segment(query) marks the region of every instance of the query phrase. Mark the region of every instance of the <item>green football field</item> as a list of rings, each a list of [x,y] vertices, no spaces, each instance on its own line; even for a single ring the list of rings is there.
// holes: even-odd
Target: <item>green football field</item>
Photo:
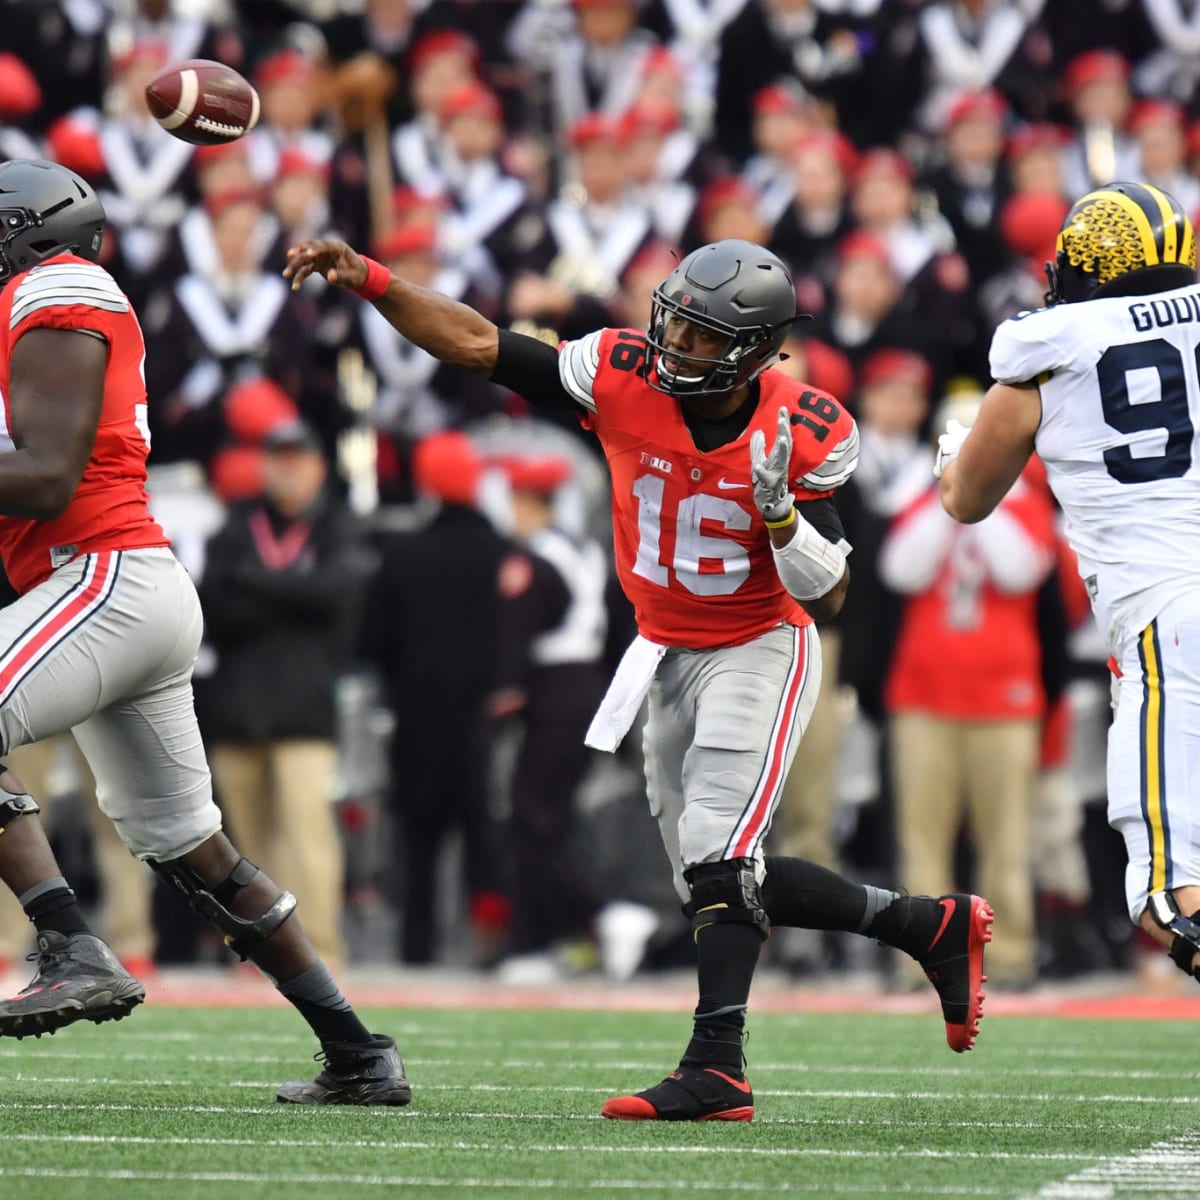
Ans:
[[[990,1016],[976,1051],[957,1057],[945,1047],[936,1017],[799,1014],[754,1015],[747,1049],[758,1114],[751,1125],[613,1123],[597,1115],[605,1096],[654,1083],[676,1059],[688,1024],[683,1016],[572,1011],[369,1010],[372,1027],[398,1035],[414,1085],[414,1102],[403,1110],[301,1109],[274,1103],[277,1083],[313,1072],[312,1045],[292,1013],[282,1009],[147,1008],[120,1024],[75,1026],[51,1038],[0,1043],[0,1196],[23,1200],[245,1198],[303,1195],[329,1200],[382,1195],[490,1200],[502,1197],[738,1197],[784,1193],[844,1197],[1042,1197],[1064,1200],[1200,1197],[1200,1051],[1194,1022],[1106,1021]]]

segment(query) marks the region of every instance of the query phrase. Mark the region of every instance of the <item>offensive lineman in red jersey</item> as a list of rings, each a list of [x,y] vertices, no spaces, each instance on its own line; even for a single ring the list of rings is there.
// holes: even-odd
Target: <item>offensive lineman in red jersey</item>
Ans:
[[[143,335],[127,299],[97,260],[105,217],[95,193],[77,174],[49,161],[15,160],[0,164],[0,558],[20,598],[0,612],[0,751],[71,730],[96,778],[98,800],[133,854],[145,861],[267,975],[311,1025],[324,1050],[325,1067],[315,1081],[284,1084],[277,1096],[282,1102],[403,1105],[412,1095],[394,1042],[365,1029],[292,916],[296,901],[239,854],[223,834],[193,707],[191,673],[203,626],[196,591],[149,512],[145,490],[148,447]],[[38,967],[30,987],[0,1004],[0,1036],[40,1036],[83,1018],[98,1023],[123,1017],[145,997],[143,988],[89,930],[36,817],[38,804],[0,763],[0,874],[37,928]]]
[[[844,537],[830,495],[851,474],[857,459],[857,427],[833,397],[769,371],[796,316],[795,289],[783,263],[758,245],[729,239],[692,252],[656,290],[649,330],[605,329],[555,348],[499,328],[472,309],[399,279],[339,241],[315,241],[291,249],[284,273],[296,286],[313,271],[371,301],[400,333],[435,357],[491,378],[542,407],[582,407],[584,422],[599,436],[612,476],[615,555],[621,583],[636,608],[639,635],[626,653],[588,735],[589,744],[612,751],[650,697],[644,744],[648,793],[697,940],[699,991],[692,1037],[677,1068],[655,1087],[605,1102],[603,1115],[617,1119],[750,1120],[755,1107],[743,1069],[742,1040],[750,986],[762,942],[772,924],[856,931],[911,953],[925,968],[941,999],[948,1043],[959,1052],[972,1047],[981,1015],[983,948],[990,935],[991,910],[979,896],[911,897],[850,882],[811,862],[763,855],[762,845],[789,765],[815,701],[822,666],[812,620],[837,613],[848,583]]]

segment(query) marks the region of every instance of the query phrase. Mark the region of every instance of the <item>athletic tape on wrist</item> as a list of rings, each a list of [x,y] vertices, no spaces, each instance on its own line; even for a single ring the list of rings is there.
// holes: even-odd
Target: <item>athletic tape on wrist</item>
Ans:
[[[777,573],[786,590],[798,601],[814,600],[826,594],[840,581],[845,570],[846,558],[844,550],[823,538],[810,524],[797,514],[795,520],[796,532],[784,547],[772,546]]]
[[[392,278],[390,270],[382,264],[366,256],[362,257],[367,269],[367,275],[364,284],[359,288],[353,290],[355,295],[369,301],[373,301],[381,297],[387,290]]]

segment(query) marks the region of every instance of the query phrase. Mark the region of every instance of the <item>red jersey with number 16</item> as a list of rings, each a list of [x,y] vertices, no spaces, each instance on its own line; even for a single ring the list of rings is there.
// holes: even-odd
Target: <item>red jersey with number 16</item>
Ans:
[[[108,355],[100,417],[93,449],[75,494],[64,513],[46,521],[0,516],[0,557],[13,588],[23,594],[77,555],[102,549],[133,549],[168,545],[168,540],[149,512],[145,487],[149,437],[144,370],[145,349],[141,329],[128,300],[104,267],[70,254],[61,254],[9,280],[0,292],[0,454],[14,451],[14,434],[10,404],[11,354],[21,336],[33,328],[49,328],[95,335],[108,343]]]
[[[671,646],[696,649],[743,644],[781,623],[808,624],[811,619],[783,587],[776,570],[767,529],[753,501],[749,447],[752,431],[764,431],[768,450],[775,440],[780,406],[790,409],[793,441],[790,478],[797,501],[826,497],[849,478],[857,462],[858,433],[852,417],[830,396],[770,369],[758,377],[759,399],[748,427],[733,441],[705,453],[695,446],[676,399],[653,388],[644,378],[648,347],[643,333],[607,328],[560,347],[559,370],[564,387],[588,412],[584,422],[599,435],[611,472],[615,562],[624,591],[635,607],[638,628],[646,638]]]

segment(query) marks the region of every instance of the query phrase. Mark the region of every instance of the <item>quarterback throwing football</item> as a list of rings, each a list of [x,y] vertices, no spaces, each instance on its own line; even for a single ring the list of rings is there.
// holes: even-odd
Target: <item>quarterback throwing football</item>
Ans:
[[[558,347],[502,329],[468,307],[403,281],[339,241],[308,242],[291,249],[284,273],[297,285],[314,272],[372,302],[402,335],[437,358],[487,377],[542,407],[575,407],[598,437],[611,468],[616,569],[636,612],[639,635],[626,653],[587,738],[597,748],[614,750],[649,696],[644,748],[648,794],[697,940],[699,991],[692,1036],[676,1069],[648,1090],[606,1101],[607,1118],[660,1120],[752,1119],[754,1098],[743,1070],[742,1040],[750,986],[762,943],[772,924],[857,931],[908,951],[925,967],[941,999],[949,1044],[957,1051],[972,1047],[981,1013],[983,948],[990,935],[991,910],[979,896],[910,897],[850,882],[808,861],[764,855],[762,847],[788,768],[815,702],[822,673],[814,621],[837,613],[848,585],[847,547],[831,496],[856,466],[858,435],[853,420],[833,397],[770,370],[797,314],[794,284],[782,261],[756,244],[728,239],[690,253],[655,291],[649,330],[604,329]]]
[[[1001,501],[1033,451],[1043,459],[1100,626],[1110,640],[1115,710],[1108,743],[1108,816],[1127,848],[1126,897],[1131,919],[1164,946],[1182,971],[1200,980],[1200,790],[1194,766],[1200,744],[1200,454],[1200,307],[1194,227],[1174,197],[1143,183],[1112,183],[1082,196],[1068,212],[1059,235],[1045,308],[1021,314],[997,327],[990,351],[993,384],[970,431],[958,426],[941,435],[937,467],[945,510],[962,522],[980,521]]]

